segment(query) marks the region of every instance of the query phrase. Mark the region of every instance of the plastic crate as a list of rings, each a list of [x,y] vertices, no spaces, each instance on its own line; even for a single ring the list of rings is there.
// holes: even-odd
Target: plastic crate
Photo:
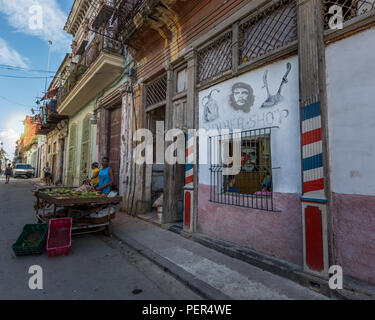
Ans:
[[[49,222],[49,226],[47,244],[47,257],[55,257],[69,255],[71,247],[72,223],[72,218],[62,218],[60,219],[51,219]]]
[[[21,234],[17,240],[15,244],[13,244],[12,248],[16,255],[16,256],[37,255],[44,253],[46,249],[46,243],[48,232],[48,224],[44,223],[39,224],[31,224],[25,225]],[[33,240],[38,242],[34,245],[27,245],[31,235],[35,233],[35,235]]]

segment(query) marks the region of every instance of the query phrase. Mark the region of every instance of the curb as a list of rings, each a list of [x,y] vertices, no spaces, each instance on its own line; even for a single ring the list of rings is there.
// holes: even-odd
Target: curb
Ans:
[[[242,247],[225,241],[210,238],[201,234],[194,234],[190,236],[192,240],[202,245],[217,251],[238,260],[240,260],[266,271],[294,282],[300,285],[325,296],[329,298],[333,298],[333,292],[329,289],[328,282],[322,279],[315,277],[309,277],[303,273],[302,267],[288,262],[283,261],[274,257],[268,256],[247,248]]]
[[[279,259],[256,252],[250,249],[244,248],[228,242],[211,238],[201,234],[197,233],[189,236],[190,239],[200,244],[234,258],[248,263],[261,269],[288,279],[298,284],[331,298],[342,300],[367,300],[375,298],[375,286],[370,286],[359,280],[344,276],[344,290],[331,290],[326,280],[310,275],[304,273],[302,267]],[[187,237],[183,233],[180,235]]]
[[[135,240],[129,237],[119,236],[114,233],[113,232],[113,237],[118,240],[123,242],[130,247],[160,267],[166,272],[170,273],[174,277],[188,287],[193,291],[205,299],[212,300],[234,300],[225,294],[204,282],[205,281],[200,280],[182,268],[173,263],[169,260],[163,257],[152,250],[146,247]]]

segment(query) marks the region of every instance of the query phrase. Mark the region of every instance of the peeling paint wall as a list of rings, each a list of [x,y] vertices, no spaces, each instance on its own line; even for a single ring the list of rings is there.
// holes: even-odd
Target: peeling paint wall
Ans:
[[[332,191],[332,209],[334,228],[334,246],[337,263],[343,267],[344,273],[375,284],[375,171],[374,167],[375,159],[375,109],[374,105],[375,71],[374,55],[375,49],[375,27],[329,45],[326,50],[329,143],[331,167],[330,172]]]

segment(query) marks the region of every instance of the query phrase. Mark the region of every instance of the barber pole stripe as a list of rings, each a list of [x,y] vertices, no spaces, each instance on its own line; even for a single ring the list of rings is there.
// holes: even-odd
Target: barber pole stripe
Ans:
[[[193,188],[194,184],[194,135],[189,134],[188,136],[186,150],[186,166],[185,183],[185,187],[188,188]]]
[[[187,142],[186,147],[186,163],[184,199],[184,230],[191,232],[192,228],[192,212],[193,208],[194,186],[194,167],[195,160],[194,153],[194,149],[195,135],[188,134]]]
[[[303,148],[303,159],[309,158],[319,154],[322,154],[322,141],[319,141],[308,145],[304,145]]]
[[[317,102],[306,106],[302,109],[302,137],[303,159],[302,163],[303,169],[303,188],[304,194],[324,190],[324,178],[323,163],[322,140],[321,114],[320,105],[321,103]]]

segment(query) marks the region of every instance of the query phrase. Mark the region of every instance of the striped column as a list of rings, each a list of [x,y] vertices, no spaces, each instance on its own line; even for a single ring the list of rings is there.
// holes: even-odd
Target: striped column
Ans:
[[[328,221],[327,184],[329,177],[325,175],[325,170],[324,166],[328,164],[329,159],[326,153],[325,136],[324,138],[325,126],[324,111],[326,107],[325,94],[326,86],[325,79],[326,75],[325,66],[325,52],[323,10],[323,0],[296,0],[298,37],[299,77],[299,93],[301,113],[301,137],[303,190],[301,199],[302,205],[304,270],[307,275],[315,276],[311,279],[319,278],[324,280],[325,284],[328,277],[330,251],[328,245],[328,241],[331,237],[328,228]]]
[[[303,186],[302,207],[303,211],[304,257],[304,267],[305,271],[318,276],[327,277],[329,267],[328,262],[327,223],[325,188],[323,154],[323,146],[322,123],[320,102],[315,102],[302,107],[302,146]]]
[[[320,103],[316,102],[306,106],[302,110],[302,137],[303,159],[303,191],[305,195],[312,193],[324,195],[324,177],[323,166],[322,137],[321,116]]]
[[[195,147],[195,138],[193,134],[189,133],[188,134],[186,146],[186,171],[185,176],[184,199],[184,230],[192,232],[192,217],[194,194],[194,162],[195,157],[194,153]]]

